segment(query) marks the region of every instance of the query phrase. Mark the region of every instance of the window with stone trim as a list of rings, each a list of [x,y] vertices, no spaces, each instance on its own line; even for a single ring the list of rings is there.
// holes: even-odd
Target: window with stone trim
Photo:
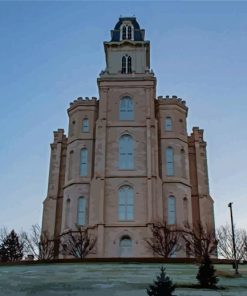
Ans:
[[[85,225],[86,223],[86,200],[84,196],[80,196],[82,197],[79,197],[78,201],[77,216],[77,224],[81,226]]]
[[[134,191],[132,187],[127,185],[125,185],[121,187],[118,192],[118,219],[122,221],[126,221],[133,220],[134,218]]]
[[[88,118],[84,118],[82,122],[82,132],[89,132],[89,119]]]
[[[72,175],[74,166],[74,152],[72,149],[69,154],[69,162],[68,166],[69,164],[68,173],[68,180],[72,179]]]
[[[88,150],[86,148],[82,148],[80,151],[80,176],[87,176],[88,174]]]
[[[171,194],[168,198],[167,203],[167,221],[168,225],[171,225],[176,224],[176,200],[174,196],[172,195]]]
[[[131,238],[127,235],[123,236],[120,240],[119,244],[120,252],[120,257],[128,257],[132,256],[132,242]]]
[[[168,147],[166,150],[166,175],[169,176],[173,176],[174,174],[174,154],[173,149],[172,147]]]
[[[127,170],[130,169],[134,169],[134,143],[133,139],[130,135],[126,134],[125,134],[121,136],[119,140],[119,169],[123,169]]]
[[[167,131],[171,131],[173,127],[172,126],[172,118],[168,116],[168,117],[165,118],[165,130]]]
[[[120,39],[123,40],[133,40],[134,38],[134,29],[132,25],[129,25],[126,24],[122,25],[122,26],[120,30]]]
[[[132,60],[131,56],[130,56],[126,54],[126,55],[122,57],[122,68],[121,73],[124,74],[128,74],[132,73]]]
[[[134,118],[134,111],[133,100],[132,98],[128,96],[125,96],[120,99],[119,108],[119,119],[122,120],[133,120]]]

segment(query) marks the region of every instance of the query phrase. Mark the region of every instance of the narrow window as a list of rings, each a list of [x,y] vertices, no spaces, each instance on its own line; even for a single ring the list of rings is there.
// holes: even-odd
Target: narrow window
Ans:
[[[133,101],[131,97],[126,96],[126,97],[121,98],[119,108],[119,119],[122,120],[133,120],[134,118]]]
[[[82,124],[82,132],[88,132],[89,130],[89,120],[86,118],[84,118]]]
[[[125,40],[127,35],[127,30],[126,26],[123,26],[122,29],[122,40]]]
[[[88,150],[86,148],[82,148],[84,149],[81,149],[80,154],[80,176],[87,176],[88,174]]]
[[[132,220],[133,220],[134,216],[134,195],[133,188],[129,186],[125,185],[119,189],[118,196],[118,214],[119,220],[125,221]]]
[[[86,224],[85,221],[86,223],[86,201],[84,197],[82,196],[83,197],[79,197],[78,201],[78,205],[77,220],[77,224],[82,226]]]
[[[181,174],[182,178],[186,178],[186,166],[185,153],[184,149],[181,149],[180,153],[181,163]]]
[[[176,223],[176,206],[175,197],[173,196],[169,196],[168,199],[168,225],[171,225]]]
[[[130,26],[128,26],[128,39],[131,40],[132,38],[132,27]]]
[[[68,171],[69,169],[68,176],[68,180],[72,179],[72,175],[74,164],[74,151],[72,151],[74,150],[70,151],[69,158],[69,166]]]
[[[69,197],[66,201],[66,206],[65,221],[65,227],[68,228],[70,224],[70,201]]]
[[[169,147],[166,150],[166,175],[169,176],[173,176],[174,174],[174,157],[173,148]]]
[[[134,155],[133,151],[134,149],[134,145],[132,137],[130,135],[124,134],[126,135],[121,136],[119,140],[119,168],[122,169],[133,169],[134,167]]]
[[[130,237],[129,236],[126,236],[122,237],[119,244],[120,250],[120,257],[131,257],[132,255],[132,241]]]
[[[125,74],[127,70],[127,61],[126,63],[127,58],[128,57],[124,56],[122,58],[122,74]]]
[[[132,60],[131,56],[128,56],[128,61],[127,59],[128,65],[127,64],[128,67],[127,68],[129,69],[127,69],[128,73],[132,73]]]
[[[184,222],[186,226],[188,223],[188,201],[187,197],[184,197],[183,202],[184,219]]]
[[[171,117],[166,117],[165,120],[165,130],[167,131],[171,131],[172,129],[172,121]]]

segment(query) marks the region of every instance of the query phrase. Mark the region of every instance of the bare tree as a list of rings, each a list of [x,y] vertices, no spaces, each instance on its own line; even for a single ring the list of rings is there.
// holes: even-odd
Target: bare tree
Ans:
[[[209,257],[216,254],[217,246],[217,239],[216,239],[214,230],[206,225],[205,226],[200,223],[199,223],[193,227],[189,227],[189,225],[188,225],[184,228],[182,236],[185,242],[186,250],[186,251],[189,255],[194,256],[201,259],[204,258]]]
[[[21,234],[21,238],[24,244],[24,249],[26,254],[30,254],[34,256],[35,259],[42,260],[50,260],[54,259],[55,251],[55,240],[50,238],[49,237],[46,231],[41,233],[41,229],[39,225],[37,224],[32,225],[32,226],[30,234],[25,233],[27,232],[22,232]]]
[[[229,224],[225,224],[227,225],[220,226],[217,230],[218,246],[218,252],[221,257],[228,259],[234,259],[234,253],[232,237],[232,232],[231,228]],[[236,254],[236,258],[238,261],[241,260],[247,260],[247,234],[245,230],[241,229],[236,229],[235,227],[235,238]]]
[[[88,255],[94,251],[94,249],[96,242],[96,237],[92,236],[89,234],[89,230],[88,228],[84,228],[78,227],[76,231],[71,230],[61,235],[61,243],[62,251],[65,255],[69,255],[74,257],[77,258],[84,258]]]
[[[245,252],[244,253],[244,260],[247,261],[247,233],[245,230],[244,241],[244,248]]]
[[[165,258],[171,257],[173,255],[177,252],[181,250],[182,247],[180,243],[181,235],[181,231],[174,227],[170,226],[165,222],[157,222],[152,225],[152,237],[145,240],[149,249],[150,249],[156,254]]]

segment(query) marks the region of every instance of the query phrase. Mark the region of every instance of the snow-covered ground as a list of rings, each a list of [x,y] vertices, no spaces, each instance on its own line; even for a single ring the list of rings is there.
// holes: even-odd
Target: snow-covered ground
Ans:
[[[145,290],[157,275],[162,264],[128,264],[89,263],[85,264],[58,264],[15,266],[0,266],[0,296],[22,296],[26,295],[47,296],[61,295],[66,296],[143,296],[147,295]],[[193,289],[178,287],[174,294],[178,296],[234,296],[247,296],[247,265],[240,266],[241,278],[232,278],[233,271],[230,265],[217,265],[215,266],[221,275],[219,285],[227,289],[214,291],[197,289]],[[167,273],[176,284],[181,285],[186,285],[196,283],[195,277],[199,266],[187,264],[165,264]]]

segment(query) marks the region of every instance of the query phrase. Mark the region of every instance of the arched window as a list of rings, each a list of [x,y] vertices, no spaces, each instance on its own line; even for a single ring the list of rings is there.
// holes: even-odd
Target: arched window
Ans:
[[[127,36],[127,26],[124,25],[122,28],[122,40],[125,40]]]
[[[119,119],[122,120],[133,120],[134,118],[133,101],[131,97],[127,96],[121,98],[119,108]]]
[[[172,129],[172,121],[171,117],[166,117],[165,120],[165,130],[167,131],[171,131]]]
[[[65,221],[65,227],[68,228],[70,224],[70,201],[69,197],[66,201],[66,206]]]
[[[133,220],[134,216],[134,192],[132,187],[125,185],[121,187],[118,192],[118,216],[119,220],[127,221],[129,220]]]
[[[124,75],[127,71],[127,58],[128,57],[124,56],[122,58],[122,71],[121,71]]]
[[[131,40],[132,38],[132,27],[130,26],[128,26],[128,39]]]
[[[85,225],[86,223],[86,202],[85,197],[81,196],[81,198],[80,196],[78,200],[77,217],[77,224],[80,225]]]
[[[122,135],[119,140],[119,168],[122,169],[133,169],[134,167],[134,145],[132,137],[130,135],[124,134],[126,135]]]
[[[74,164],[74,151],[72,151],[74,150],[70,151],[69,156],[69,161],[68,176],[68,180],[72,179],[72,175]]]
[[[132,73],[132,59],[130,55],[129,57],[126,53],[126,55],[122,57],[122,68],[121,73],[124,74],[128,74]]]
[[[120,252],[120,257],[131,257],[132,255],[132,241],[130,237],[128,236],[123,236],[120,240],[119,244]]]
[[[128,74],[131,73],[132,73],[132,60],[131,56],[128,56],[128,61],[127,59],[128,64],[127,67],[128,65],[127,70]]]
[[[168,224],[169,225],[171,225],[176,223],[176,201],[174,196],[169,196],[168,199],[167,206],[168,214],[167,212],[168,220],[167,218]]]
[[[88,150],[85,148],[84,148],[80,150],[80,176],[87,176],[88,174]]]
[[[166,150],[166,175],[169,176],[173,176],[174,174],[174,156],[173,149],[172,147],[168,147]]]
[[[82,124],[82,132],[88,132],[89,130],[89,122],[88,118],[84,118]]]

